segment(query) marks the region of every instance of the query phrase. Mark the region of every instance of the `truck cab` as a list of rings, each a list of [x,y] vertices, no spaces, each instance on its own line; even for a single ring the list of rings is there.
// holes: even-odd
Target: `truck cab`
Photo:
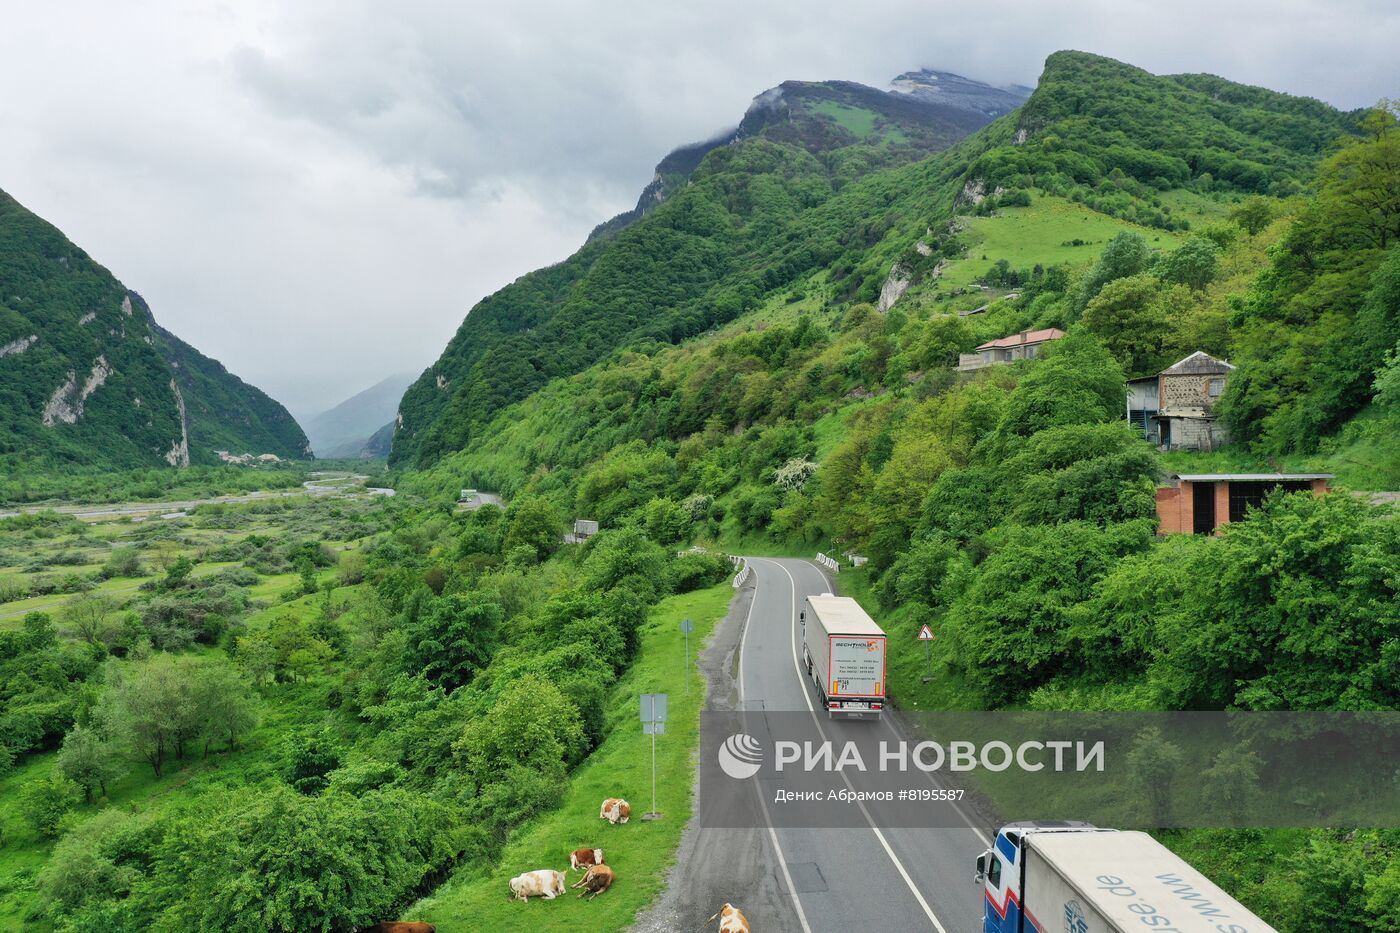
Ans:
[[[983,886],[984,900],[983,933],[1020,933],[1042,929],[1032,919],[1023,917],[1022,900],[1023,867],[1022,844],[1028,834],[1046,832],[1107,832],[1088,823],[1079,821],[1023,821],[1006,824],[997,832],[993,845],[977,858],[975,882]]]

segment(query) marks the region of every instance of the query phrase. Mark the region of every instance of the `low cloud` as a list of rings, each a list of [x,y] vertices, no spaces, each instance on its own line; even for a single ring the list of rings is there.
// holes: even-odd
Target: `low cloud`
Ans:
[[[1104,53],[1158,72],[1205,71],[1354,108],[1396,93],[1393,59],[1400,17],[1384,2],[1081,2],[960,4],[878,0],[854,6],[781,0],[696,4],[527,2],[518,4],[376,3],[365,1],[150,3],[133,8],[85,0],[58,9],[34,4],[11,12],[0,40],[0,75],[11,90],[0,102],[7,144],[0,148],[0,186],[57,225],[149,300],[162,323],[305,415],[330,405],[390,373],[429,365],[475,301],[528,270],[565,257],[598,221],[630,206],[664,152],[736,123],[753,95],[786,79],[844,78],[882,86],[898,72],[927,65],[998,83],[1034,84],[1045,55],[1061,47]]]

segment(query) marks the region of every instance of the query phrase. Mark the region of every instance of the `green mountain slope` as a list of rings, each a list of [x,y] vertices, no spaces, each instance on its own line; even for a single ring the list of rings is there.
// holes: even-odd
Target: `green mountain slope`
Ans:
[[[0,461],[10,465],[35,462],[117,468],[217,462],[216,448],[300,458],[308,453],[304,434],[285,408],[158,326],[145,302],[52,226],[0,191]]]
[[[503,407],[633,341],[680,341],[757,308],[766,296],[817,270],[825,270],[840,299],[876,300],[895,262],[914,284],[932,276],[950,241],[916,246],[933,230],[943,230],[956,207],[995,208],[995,192],[1032,187],[1140,225],[1180,231],[1190,220],[1173,215],[1175,192],[1289,192],[1297,189],[1330,140],[1355,128],[1357,116],[1280,94],[1199,78],[1164,78],[1097,56],[1068,52],[1050,56],[1040,86],[1024,106],[939,154],[914,163],[891,165],[892,138],[907,131],[869,108],[869,93],[917,106],[907,98],[834,82],[783,85],[773,107],[752,107],[745,122],[756,128],[736,142],[708,152],[682,188],[636,222],[608,238],[596,239],[563,263],[524,277],[474,307],[440,359],[405,394],[390,462],[425,466],[468,443]],[[952,136],[940,118],[937,132]]]
[[[987,122],[985,115],[844,82],[789,82],[759,96],[730,143],[707,151],[695,168],[690,150],[676,164],[658,205],[630,225],[617,225],[560,264],[526,276],[475,306],[439,360],[404,394],[391,462],[425,464],[465,444],[473,432],[504,405],[524,397],[553,378],[575,372],[629,340],[650,338],[674,341],[690,337],[753,308],[759,296],[822,263],[863,250],[885,233],[878,202],[896,196],[891,188],[867,189],[853,200],[841,197],[865,179],[954,142]],[[788,249],[794,253],[775,263],[773,258]]]

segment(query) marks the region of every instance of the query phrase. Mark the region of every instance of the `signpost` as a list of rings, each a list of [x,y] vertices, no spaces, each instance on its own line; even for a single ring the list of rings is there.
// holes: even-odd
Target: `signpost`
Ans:
[[[689,634],[694,630],[694,624],[692,620],[688,618],[683,618],[680,623],[680,630],[683,634],[685,639],[685,650],[683,667],[687,673],[690,665],[690,658],[688,644]],[[688,678],[685,683],[688,687]]]
[[[664,727],[667,717],[668,694],[642,694],[640,698],[640,715],[644,734],[651,735],[652,749],[652,805],[650,811],[642,816],[643,820],[654,820],[660,817],[656,807],[656,736],[664,733]]]
[[[932,681],[934,675],[931,653],[931,643],[936,637],[927,623],[922,625],[917,637],[918,640],[924,643],[925,655],[928,668],[928,674],[921,679],[923,683],[928,683]]]

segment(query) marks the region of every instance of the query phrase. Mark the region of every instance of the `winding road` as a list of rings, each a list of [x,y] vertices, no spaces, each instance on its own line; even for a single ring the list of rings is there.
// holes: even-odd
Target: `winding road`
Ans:
[[[727,901],[741,907],[762,933],[876,933],[914,931],[974,933],[981,930],[982,893],[972,880],[975,859],[988,845],[987,833],[966,816],[958,827],[934,829],[880,828],[867,816],[866,826],[858,828],[794,828],[763,825],[748,829],[717,829],[692,826],[686,833],[664,903],[635,928],[639,931],[688,929]],[[839,744],[848,730],[888,729],[891,741],[905,738],[896,719],[887,717],[877,722],[830,720],[816,706],[820,699],[800,668],[798,612],[806,596],[835,590],[817,565],[798,559],[748,558],[750,599],[738,626],[731,617],[709,651],[711,705],[734,705],[747,710],[810,712],[822,733]],[[707,787],[702,784],[697,793],[735,793],[731,787]]]

